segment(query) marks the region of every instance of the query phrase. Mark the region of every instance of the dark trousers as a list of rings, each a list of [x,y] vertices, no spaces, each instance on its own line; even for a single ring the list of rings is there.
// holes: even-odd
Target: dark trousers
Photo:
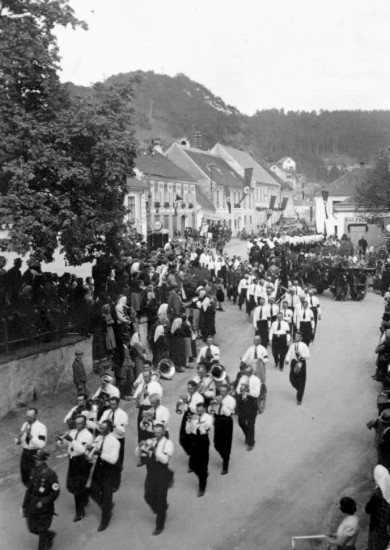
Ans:
[[[281,336],[274,335],[272,339],[272,351],[276,366],[283,370],[285,358],[288,350],[287,339],[287,335],[279,335]]]
[[[245,443],[249,446],[254,446],[255,442],[255,424],[257,415],[258,403],[258,399],[253,397],[249,396],[245,400],[239,397],[238,404],[238,423],[244,433],[245,437]]]
[[[119,489],[121,481],[121,474],[123,467],[124,458],[125,442],[125,438],[123,437],[124,438],[118,439],[118,440],[120,444],[119,457],[117,462],[115,465],[115,476],[113,490],[115,492]]]
[[[53,517],[52,511],[51,513],[35,514],[27,514],[27,522],[28,528],[30,532],[39,536],[38,550],[47,550],[50,548],[51,544],[54,534],[54,532],[49,529],[51,525]]]
[[[226,470],[228,469],[231,450],[232,445],[233,429],[233,418],[223,415],[215,415],[214,420],[214,446],[216,450],[220,455],[223,461],[223,469]]]
[[[208,434],[197,434],[193,435],[191,452],[189,462],[189,466],[198,478],[199,482],[199,491],[203,491],[206,489],[208,474],[209,450],[209,439]]]
[[[147,476],[145,482],[145,491],[144,496],[145,500],[152,510],[156,515],[156,529],[160,530],[164,528],[166,518],[166,514],[168,506],[167,501],[167,496],[171,474],[167,466],[158,462],[147,463]]]
[[[302,340],[308,347],[311,341],[312,341],[313,337],[312,325],[310,321],[301,321],[300,324],[300,331],[302,336]]]
[[[238,305],[240,309],[241,309],[246,299],[246,295],[247,289],[242,289],[240,292],[240,294],[238,300]]]
[[[269,320],[258,320],[257,323],[257,332],[256,332],[260,337],[261,341],[261,345],[266,348],[267,348],[269,342],[268,321]]]
[[[294,368],[297,362],[294,358],[291,362],[290,371],[290,383],[297,391],[296,397],[298,402],[302,401],[304,393],[306,381],[306,362],[301,359],[302,367],[299,373],[294,373]]]
[[[90,495],[96,503],[100,506],[102,514],[101,519],[101,525],[107,527],[110,521],[112,512],[112,506],[113,492],[115,477],[115,465],[108,464],[99,458],[95,470],[92,480],[92,483],[90,491]]]
[[[70,458],[66,482],[67,490],[74,495],[76,514],[78,516],[84,515],[85,511],[85,506],[87,505],[89,498],[89,491],[86,486],[89,476],[91,465],[85,457],[86,456],[75,456],[77,457]]]
[[[255,300],[254,295],[250,295],[249,298],[249,300],[247,300],[246,307],[246,314],[247,312],[248,316],[255,307]]]
[[[31,472],[35,465],[34,462],[34,457],[37,451],[38,450],[33,450],[23,449],[21,457],[20,465],[21,479],[23,483],[27,488]]]
[[[315,325],[312,337],[312,341],[314,341],[314,340],[316,333],[318,318],[318,311],[316,307],[311,308],[311,309],[313,313],[314,319],[314,323]]]

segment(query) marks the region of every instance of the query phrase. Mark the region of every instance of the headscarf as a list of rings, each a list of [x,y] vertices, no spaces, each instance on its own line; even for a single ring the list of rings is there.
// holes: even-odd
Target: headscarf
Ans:
[[[177,329],[181,328],[182,324],[182,319],[180,318],[175,318],[171,326],[171,333],[173,334],[175,333]]]
[[[161,317],[167,316],[168,304],[166,303],[162,303],[164,304],[161,304],[158,310],[158,316]]]
[[[374,479],[376,484],[380,489],[382,493],[384,499],[390,504],[390,476],[389,472],[385,467],[381,465],[377,465],[374,469]]]
[[[165,331],[164,332],[164,327],[162,325],[158,325],[155,330],[154,335],[154,342],[156,342],[160,336],[163,336]]]

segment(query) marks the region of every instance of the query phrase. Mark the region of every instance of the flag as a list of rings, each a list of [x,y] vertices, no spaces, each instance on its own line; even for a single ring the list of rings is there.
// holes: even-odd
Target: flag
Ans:
[[[323,231],[325,239],[327,238],[327,231],[326,226],[326,222],[324,219],[324,233]]]
[[[229,212],[230,215],[231,213],[231,198],[230,189],[228,186],[224,186],[224,190],[226,198],[226,201]]]
[[[269,209],[273,211],[275,206],[276,198],[277,198],[276,195],[272,195],[270,198]]]
[[[253,168],[245,168],[244,171],[244,194],[248,194],[250,190],[251,186],[252,175],[253,173]]]
[[[281,211],[284,212],[286,208],[288,201],[288,197],[284,197],[282,201],[281,207]]]
[[[283,245],[281,255],[281,267],[280,271],[279,282],[277,292],[277,302],[280,302],[288,287],[288,273],[285,247]]]
[[[177,193],[176,196],[175,201],[182,201],[183,200]]]

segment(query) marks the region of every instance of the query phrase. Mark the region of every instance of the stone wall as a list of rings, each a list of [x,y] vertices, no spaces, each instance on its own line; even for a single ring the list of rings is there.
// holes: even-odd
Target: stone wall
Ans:
[[[0,418],[20,405],[30,401],[35,397],[56,393],[65,385],[73,382],[72,366],[75,356],[76,348],[83,351],[83,362],[86,369],[87,375],[91,373],[93,364],[92,357],[92,338],[69,342],[32,355],[11,360],[0,364],[0,378],[1,382],[0,403]]]

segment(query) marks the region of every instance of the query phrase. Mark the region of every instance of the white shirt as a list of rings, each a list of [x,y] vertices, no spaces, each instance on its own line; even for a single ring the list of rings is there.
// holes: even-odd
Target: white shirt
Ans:
[[[258,346],[252,345],[254,346],[250,346],[243,356],[242,359],[243,362],[246,363],[250,360],[255,360],[255,347],[256,349],[257,355],[257,359],[261,359],[264,363],[265,365],[268,361],[268,354],[267,350],[264,346],[260,345],[256,345]]]
[[[202,380],[199,375],[195,375],[192,380],[198,384],[198,392],[207,398],[213,398],[216,394],[216,388],[214,380],[210,374],[206,374]]]
[[[155,422],[162,423],[167,431],[168,428],[168,424],[170,419],[170,413],[167,407],[164,406],[160,404],[155,410]]]
[[[160,383],[156,382],[152,380],[152,381],[147,384],[143,381],[136,389],[133,397],[138,398],[136,397],[140,396],[140,405],[150,405],[149,396],[153,394],[157,394],[161,399],[163,395],[163,389]]]
[[[265,298],[266,292],[264,285],[258,284],[256,285],[255,294],[255,300],[257,303],[260,298]]]
[[[22,430],[23,434],[21,437],[21,444],[24,449],[35,450],[44,448],[47,442],[47,429],[45,425],[37,420],[35,420],[31,425],[26,421],[22,426],[21,432]],[[29,432],[30,438],[27,443],[26,439]]]
[[[296,310],[294,313],[294,322],[297,327],[299,327],[301,322],[311,322],[311,323],[313,330],[315,325],[314,322],[314,315],[311,309],[308,306],[305,310],[302,306],[302,308],[296,308]]]
[[[309,304],[309,307],[312,309],[316,308],[319,316],[321,315],[321,308],[320,304],[319,299],[315,296],[308,295],[307,298],[306,298]]]
[[[253,319],[253,325],[257,330],[257,321],[262,320],[267,320],[270,325],[270,308],[269,304],[263,304],[265,305],[260,306],[262,305],[257,306],[254,310]]]
[[[186,433],[191,434],[196,434],[198,433],[203,435],[208,433],[212,427],[213,423],[213,417],[207,413],[204,413],[200,416],[197,414],[194,415],[188,423],[187,421],[186,429]]]
[[[100,456],[101,460],[113,465],[118,461],[120,449],[120,444],[116,437],[111,433],[110,433],[105,436],[101,435],[97,436],[94,442],[94,446],[102,451]]]
[[[258,286],[253,283],[250,283],[248,287],[247,288],[246,298],[249,300],[250,296],[255,296],[256,288]]]
[[[219,362],[220,356],[220,350],[218,346],[212,345],[211,344],[210,349],[212,356],[211,360],[218,360]],[[208,348],[207,344],[206,346],[201,347],[197,360],[198,365],[201,362],[205,359]]]
[[[290,339],[290,328],[289,324],[285,321],[280,321],[280,329],[279,326],[279,321],[277,320],[272,323],[271,328],[269,335],[269,339],[272,340],[273,336],[277,336],[286,335],[287,337],[287,343],[289,343]]]
[[[244,278],[240,280],[238,287],[238,293],[241,293],[242,290],[246,290],[248,287],[248,282],[247,278]]]
[[[293,308],[294,308],[301,303],[299,298],[300,297],[294,294],[292,296],[290,293],[286,293],[284,296],[282,301],[287,301],[288,303],[288,307]]]
[[[227,396],[224,396],[220,404],[221,405],[215,405],[214,408],[216,414],[225,416],[229,417],[234,413],[236,406],[236,401],[234,397],[229,394],[225,395]]]
[[[87,446],[93,444],[93,436],[89,430],[85,428],[79,431],[76,429],[70,431],[68,436],[72,437],[72,441],[68,441],[68,447],[67,451],[69,458],[71,458],[84,455]]]
[[[114,428],[112,434],[118,439],[123,439],[125,435],[126,427],[128,424],[128,415],[123,409],[119,408],[114,411],[111,409],[105,410],[101,416],[100,423],[104,421],[109,420],[113,423]]]
[[[100,394],[102,392],[106,393],[111,397],[120,397],[120,392],[118,388],[112,384],[108,383],[105,388],[99,387],[97,391],[95,393],[92,398],[93,399],[97,398]]]
[[[311,357],[310,352],[308,347],[305,343],[301,342],[297,343],[295,343],[291,344],[285,359],[286,362],[289,362],[294,359],[299,360],[300,358],[307,359]]]
[[[192,395],[188,394],[187,395],[189,402],[188,404],[184,404],[183,406],[183,410],[187,411],[188,410],[195,415],[196,411],[196,405],[199,403],[204,403],[204,399],[202,395],[199,392],[195,391]]]
[[[173,454],[174,450],[174,446],[171,440],[167,439],[166,437],[162,437],[158,442],[155,449],[155,453],[156,461],[160,462],[164,464],[168,464],[170,458]]]
[[[78,408],[78,406],[76,405],[68,412],[63,421],[66,424],[71,418],[73,414]],[[88,419],[90,415],[90,411],[86,410],[82,410],[79,414],[85,416],[87,420]]]
[[[241,395],[241,387],[246,384],[250,385],[249,386],[249,390],[247,395],[250,395],[251,397],[258,398],[260,394],[261,387],[261,383],[260,379],[256,376],[252,374],[251,376],[243,375],[240,379],[237,386],[236,391],[236,395]]]
[[[283,313],[283,320],[288,323],[291,324],[293,321],[293,313],[290,308],[284,309],[283,308],[279,310],[281,311],[279,312]]]

